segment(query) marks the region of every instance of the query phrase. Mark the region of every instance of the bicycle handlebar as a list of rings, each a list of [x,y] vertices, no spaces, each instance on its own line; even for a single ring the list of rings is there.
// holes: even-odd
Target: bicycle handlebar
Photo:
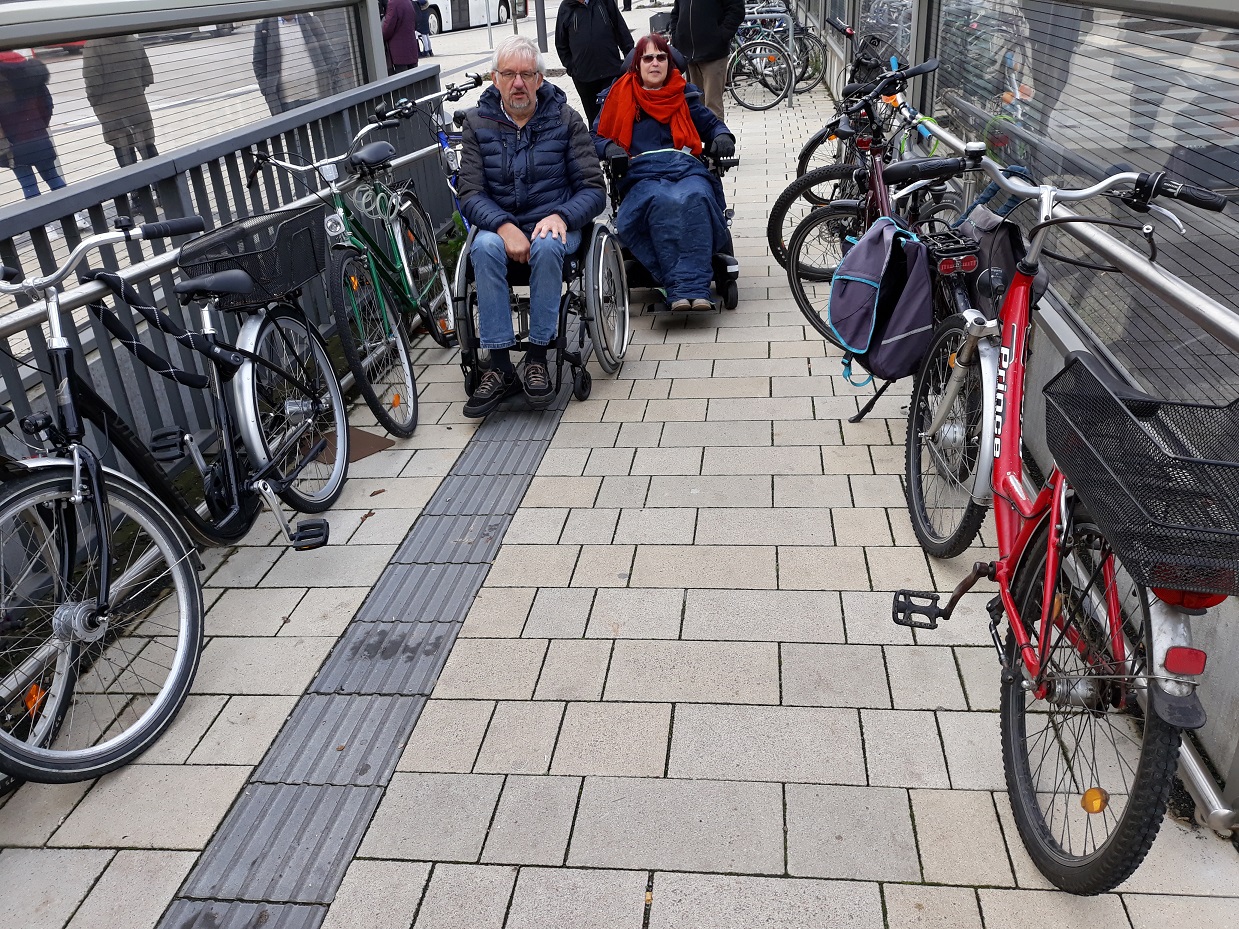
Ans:
[[[1151,196],[1166,196],[1201,209],[1217,212],[1223,212],[1228,202],[1227,198],[1211,190],[1173,180],[1162,172],[1152,176],[1150,182],[1154,189]],[[1137,181],[1137,190],[1141,187],[1143,181]]]
[[[842,35],[848,38],[852,38],[855,34],[855,29],[832,16],[826,18],[825,22]]]
[[[203,232],[205,228],[205,220],[200,215],[194,215],[153,223],[147,223],[137,227],[142,239],[156,239],[169,238]]]

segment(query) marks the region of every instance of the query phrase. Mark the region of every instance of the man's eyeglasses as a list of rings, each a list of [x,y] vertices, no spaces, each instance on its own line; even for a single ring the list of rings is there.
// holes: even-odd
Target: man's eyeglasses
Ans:
[[[642,63],[665,62],[669,56],[664,53],[655,53],[653,54],[646,54],[641,56]]]
[[[519,75],[524,82],[528,83],[533,81],[538,75],[539,71],[524,71],[500,70],[495,73],[504,81],[512,81]]]

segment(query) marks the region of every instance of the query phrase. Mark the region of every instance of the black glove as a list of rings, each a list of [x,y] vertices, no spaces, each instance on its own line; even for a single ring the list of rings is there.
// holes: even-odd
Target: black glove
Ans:
[[[735,154],[735,138],[729,134],[723,133],[714,138],[711,145],[711,153],[716,158],[732,158]]]
[[[612,142],[608,142],[605,147],[605,156],[607,160],[622,159],[627,159],[627,152],[618,143]]]

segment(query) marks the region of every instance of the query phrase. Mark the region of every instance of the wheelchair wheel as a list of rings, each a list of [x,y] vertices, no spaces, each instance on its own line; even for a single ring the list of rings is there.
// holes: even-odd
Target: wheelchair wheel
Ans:
[[[574,378],[573,385],[573,393],[576,398],[581,401],[588,399],[592,390],[592,377],[590,373],[585,367],[579,369]]]
[[[722,295],[723,306],[729,310],[734,310],[738,305],[739,300],[738,293],[738,286],[735,280],[729,280],[724,284]]]
[[[585,291],[588,331],[600,366],[605,373],[614,373],[622,363],[629,336],[629,302],[626,270],[621,248],[617,238],[609,229],[600,228],[595,232],[586,265]]]

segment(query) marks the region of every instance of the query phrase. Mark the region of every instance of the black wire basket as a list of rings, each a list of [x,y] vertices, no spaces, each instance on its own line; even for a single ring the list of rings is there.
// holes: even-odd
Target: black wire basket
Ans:
[[[882,74],[891,70],[891,57],[896,58],[900,68],[906,67],[907,63],[904,55],[883,37],[876,34],[870,34],[861,39],[857,53],[858,60],[861,56],[877,60],[875,63],[856,61],[852,67],[851,82],[866,84],[874,82]]]
[[[259,286],[250,294],[222,295],[217,303],[220,309],[235,310],[262,306],[285,297],[326,270],[326,237],[322,205],[304,208],[280,210],[235,221],[194,239],[182,246],[179,258],[179,268],[187,278],[238,268],[248,273]]]
[[[1136,398],[1115,390],[1093,369],[1101,364],[1089,355],[1073,355],[1064,369],[1045,388],[1047,442],[1056,462],[1133,578],[1146,586],[1239,596],[1239,435],[1239,399],[1224,407]]]

